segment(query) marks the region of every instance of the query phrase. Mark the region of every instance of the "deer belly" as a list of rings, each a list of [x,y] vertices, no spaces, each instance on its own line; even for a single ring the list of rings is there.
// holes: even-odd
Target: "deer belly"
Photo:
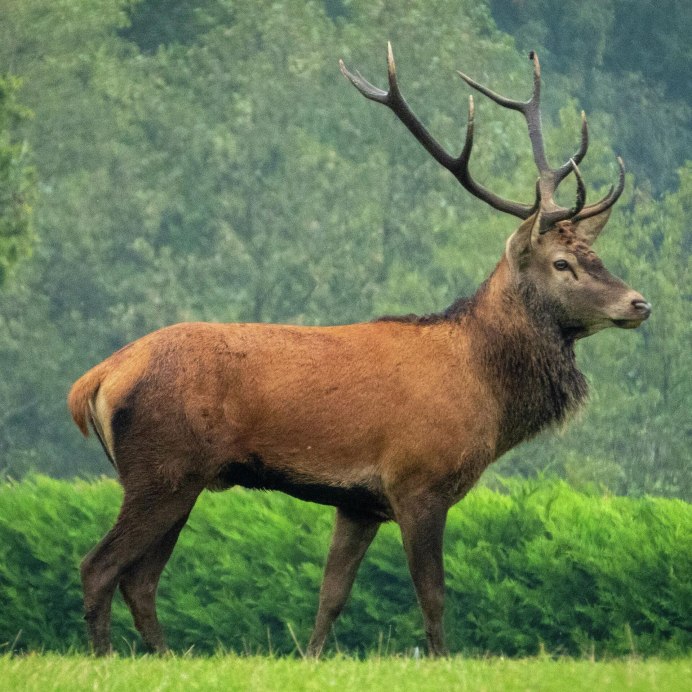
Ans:
[[[378,483],[361,481],[345,481],[335,478],[333,481],[284,468],[280,469],[267,465],[259,454],[250,454],[247,459],[240,461],[232,460],[222,466],[213,487],[221,489],[236,485],[251,489],[270,490],[277,490],[302,500],[327,505],[335,506],[353,513],[385,520],[392,518],[392,510]]]

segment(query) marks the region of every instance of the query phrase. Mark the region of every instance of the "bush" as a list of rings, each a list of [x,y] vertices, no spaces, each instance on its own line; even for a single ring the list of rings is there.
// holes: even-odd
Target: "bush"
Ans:
[[[534,655],[543,649],[556,654],[612,656],[631,654],[674,656],[689,652],[692,593],[692,512],[689,505],[678,500],[608,497],[574,491],[563,482],[511,483],[508,495],[479,487],[450,512],[445,547],[447,594],[446,624],[450,649],[470,654]],[[210,652],[220,648],[242,652],[291,652],[296,648],[290,629],[303,644],[311,630],[334,511],[281,495],[236,489],[220,494],[205,493],[199,501],[164,574],[159,591],[159,614],[173,649]],[[79,560],[113,524],[122,492],[114,481],[68,482],[35,476],[22,482],[0,484],[0,645],[17,649],[62,651],[86,648],[78,570]],[[396,525],[384,525],[363,564],[350,601],[335,629],[336,644],[341,651],[405,652],[424,643],[422,625]],[[113,645],[126,652],[139,640],[119,595],[114,604]]]

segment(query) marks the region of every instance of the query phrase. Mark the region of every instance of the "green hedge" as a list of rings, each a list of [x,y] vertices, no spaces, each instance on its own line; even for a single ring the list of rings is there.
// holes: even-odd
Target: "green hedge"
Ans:
[[[557,654],[611,656],[631,654],[673,656],[688,653],[692,647],[692,506],[678,500],[608,497],[577,492],[560,482],[511,484],[506,494],[478,488],[450,512],[445,547],[447,595],[446,625],[450,650],[473,654],[533,655],[542,650]],[[307,641],[315,611],[322,568],[334,511],[280,495],[236,490],[201,496],[161,581],[158,612],[173,649],[209,652],[220,648],[242,652],[288,653],[296,649],[290,629],[302,645]],[[78,573],[79,560],[113,523],[122,493],[115,481],[67,482],[37,476],[22,482],[0,484],[0,648],[62,651],[86,648]],[[349,604],[337,625],[331,645],[345,652],[405,652],[424,644],[421,624],[396,525],[385,525],[365,558]],[[119,595],[115,600],[113,642],[123,652],[140,643]]]

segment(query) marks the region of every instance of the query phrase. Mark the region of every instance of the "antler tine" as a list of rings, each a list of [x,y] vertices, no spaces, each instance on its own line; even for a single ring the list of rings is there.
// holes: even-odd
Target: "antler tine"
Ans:
[[[572,158],[555,171],[556,188],[565,177],[573,170],[571,162],[573,161],[577,164],[581,163],[588,150],[589,139],[587,121],[585,112],[581,111],[581,141],[579,149]]]
[[[560,208],[550,211],[542,211],[540,218],[539,232],[542,234],[546,232],[557,222],[567,219],[574,219],[577,214],[583,209],[586,201],[586,188],[583,178],[575,160],[572,158],[568,162],[571,170],[574,172],[577,182],[577,195],[575,205],[569,209]]]
[[[573,209],[573,216],[579,213],[585,205],[587,192],[583,178],[577,164],[576,160],[573,157],[570,162],[575,174],[577,181],[577,197],[575,206]]]
[[[507,98],[501,95],[476,81],[472,78],[461,71],[457,70],[457,74],[470,86],[500,105],[504,107],[524,113],[529,102],[524,102]],[[534,88],[534,97],[535,95],[535,86]]]
[[[371,100],[388,105],[388,101],[389,93],[376,87],[362,77],[359,72],[352,73],[346,68],[344,62],[340,58],[339,63],[340,70],[345,77],[355,86],[362,95]]]
[[[389,91],[385,92],[371,84],[358,73],[352,73],[345,66],[342,59],[339,63],[341,72],[358,90],[366,98],[385,105],[390,108],[434,159],[453,174],[466,190],[498,210],[512,214],[523,219],[527,218],[536,210],[536,206],[530,206],[501,198],[473,180],[468,169],[468,163],[473,142],[474,107],[472,98],[469,103],[469,116],[465,144],[459,157],[455,158],[443,149],[411,110],[400,91],[396,76],[396,68],[391,43],[388,42],[388,69]]]
[[[624,162],[620,156],[616,156],[619,167],[619,178],[616,186],[611,186],[607,195],[597,202],[581,210],[573,217],[573,221],[577,222],[601,213],[613,206],[623,192],[625,183],[625,169]]]
[[[447,168],[453,164],[454,159],[435,140],[413,113],[400,92],[396,77],[396,68],[390,43],[388,43],[388,68],[389,90],[386,92],[374,86],[366,80],[358,73],[353,74],[345,66],[343,60],[338,61],[342,73],[358,90],[364,96],[369,99],[385,105],[393,111],[431,155],[442,165]]]

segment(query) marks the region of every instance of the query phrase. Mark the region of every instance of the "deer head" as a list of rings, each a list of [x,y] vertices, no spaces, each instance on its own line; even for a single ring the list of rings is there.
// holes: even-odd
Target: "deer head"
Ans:
[[[618,156],[619,180],[601,200],[586,206],[586,189],[578,166],[588,150],[588,129],[585,116],[582,111],[581,144],[574,156],[557,168],[549,166],[544,147],[540,111],[541,73],[537,54],[533,50],[529,55],[534,73],[532,97],[526,102],[509,99],[494,92],[462,73],[458,73],[465,82],[503,107],[521,112],[526,121],[535,164],[539,172],[533,204],[525,204],[501,198],[474,180],[468,169],[474,134],[474,97],[469,95],[469,108],[465,143],[459,157],[454,157],[441,147],[411,110],[399,89],[391,44],[388,44],[388,92],[374,86],[357,73],[351,73],[340,60],[340,70],[365,97],[390,108],[435,160],[451,172],[465,189],[494,208],[524,220],[507,242],[506,257],[516,286],[540,297],[540,303],[549,306],[562,332],[569,338],[585,337],[607,327],[635,328],[650,316],[651,306],[642,296],[608,271],[591,247],[607,222],[612,207],[623,191],[625,180],[623,160]],[[574,173],[577,183],[576,203],[570,208],[560,207],[553,199],[558,186],[570,173]]]

